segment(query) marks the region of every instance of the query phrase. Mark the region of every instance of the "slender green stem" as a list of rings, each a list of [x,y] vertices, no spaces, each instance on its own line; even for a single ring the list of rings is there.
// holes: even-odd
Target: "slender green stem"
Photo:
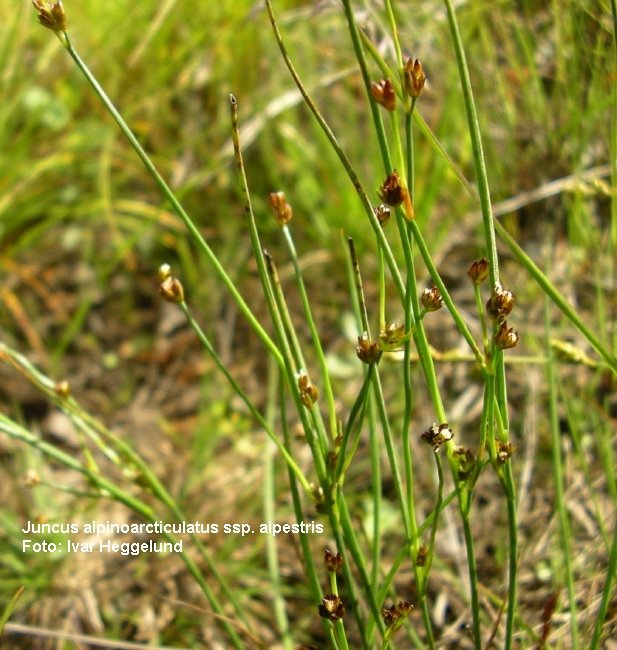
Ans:
[[[299,535],[299,540],[303,561],[307,574],[307,581],[316,604],[320,601],[323,594],[312,553],[308,534],[301,531]],[[284,376],[283,372],[279,370],[280,375],[278,383],[279,387],[279,408],[280,418],[286,449],[291,453],[291,435],[289,429],[287,417],[287,402],[285,388],[285,383],[281,380]],[[288,476],[295,518],[298,524],[305,520],[300,492],[298,488],[296,477],[288,466]],[[336,649],[337,645],[332,626],[324,620],[323,627],[330,640],[332,647]]]
[[[349,647],[343,619],[339,619],[334,625],[336,635],[340,642],[340,645],[343,650],[349,650]],[[335,572],[329,572],[330,586],[330,590],[332,594],[339,596],[338,584]]]
[[[429,571],[419,565],[417,561],[420,549],[420,542],[416,517],[414,491],[415,486],[411,438],[411,423],[413,403],[413,395],[411,377],[411,342],[407,340],[404,347],[403,377],[405,401],[402,434],[406,481],[406,494],[410,521],[409,522],[411,535],[410,544],[411,559],[420,599],[420,604],[426,635],[426,641],[430,649],[435,647],[433,630],[429,607],[426,596]],[[414,330],[414,339],[434,404],[441,404],[432,361],[423,354],[423,345],[426,341],[419,311],[419,304],[417,300],[415,267],[413,256],[413,237],[408,223],[405,233],[405,239],[409,250],[406,300],[405,305],[405,331]],[[406,149],[407,158],[406,163],[407,186],[413,197],[415,174],[414,143],[411,125],[411,113],[407,112],[405,121]],[[401,149],[400,136],[397,128],[395,135]],[[435,529],[437,525],[437,518],[435,518]]]
[[[609,611],[615,580],[617,573],[617,522],[614,523],[613,536],[606,571],[606,577],[602,594],[602,597],[595,624],[592,638],[589,647],[590,650],[597,650],[600,646],[602,635],[603,626]]]
[[[545,348],[548,361],[546,365],[546,375],[548,390],[548,396],[549,418],[551,434],[552,464],[555,493],[555,502],[560,531],[561,551],[564,564],[566,585],[568,593],[570,624],[570,638],[572,650],[577,650],[579,646],[579,638],[576,603],[577,599],[574,578],[571,544],[571,529],[566,501],[562,461],[562,450],[557,399],[557,383],[552,348],[550,344],[550,304],[548,298],[545,298]]]
[[[370,336],[370,329],[366,304],[363,288],[363,284],[358,261],[353,240],[351,237],[348,237],[348,242],[349,258],[351,262],[355,287],[355,291],[353,294],[358,304],[357,309],[363,332]]]
[[[533,261],[516,242],[503,226],[496,220],[495,227],[500,237],[507,245],[515,256],[539,285],[544,293],[548,295],[552,303],[556,305],[564,315],[586,339],[612,370],[617,373],[617,358],[598,338],[594,333],[583,321],[562,295]]]
[[[454,162],[418,110],[413,110],[413,120],[420,131],[440,158],[444,161],[446,165],[459,180],[467,192],[472,198],[477,200],[477,192],[466,178],[461,170]],[[363,44],[370,56],[380,69],[383,75],[393,83],[397,96],[403,103],[405,100],[401,84],[398,78],[393,74],[388,65],[381,56],[378,49],[363,31],[357,30],[360,36]]]
[[[331,527],[336,543],[337,549],[343,558],[343,564],[342,568],[346,589],[348,593],[347,605],[352,611],[364,649],[368,650],[365,616],[361,609],[357,594],[356,580],[351,570],[349,559],[349,554],[351,554],[359,574],[365,594],[370,598],[370,592],[366,592],[370,584],[365,559],[359,547],[354,530],[346,510],[346,504],[341,495],[341,491],[339,488],[327,504]],[[376,608],[371,607],[373,615],[378,614]]]
[[[470,135],[481,207],[487,256],[489,263],[489,272],[490,282],[493,287],[499,280],[498,260],[492,213],[488,178],[484,155],[480,128],[477,116],[470,77],[463,44],[452,0],[444,0],[447,11],[449,25],[458,65],[460,82],[462,87],[468,124],[468,131]]]
[[[359,545],[356,537],[353,531],[353,525],[346,501],[343,497],[342,490],[338,489],[337,503],[341,526],[344,532],[345,540],[347,544],[347,549],[353,558],[364,591],[364,595],[367,600],[372,617],[370,625],[376,625],[382,635],[384,632],[384,626],[379,607],[379,602],[376,598],[374,590],[372,589],[363,549]],[[368,630],[372,628],[364,626],[364,620],[360,628],[362,633],[363,645],[368,648]],[[345,574],[346,584],[351,574]],[[346,565],[344,563],[343,571]]]
[[[334,479],[335,483],[343,480],[345,470],[351,461],[353,454],[347,454],[346,452],[350,437],[354,429],[359,431],[362,425],[364,414],[370,394],[370,387],[376,365],[372,363],[368,369],[361,389],[350,411],[338,452],[338,456],[336,468],[334,474]]]
[[[380,453],[380,442],[377,427],[375,408],[374,394],[369,395],[368,412],[369,440],[371,467],[371,484],[372,506],[373,525],[372,532],[372,552],[371,581],[372,591],[376,590],[378,586],[381,562],[381,516],[382,488]]]
[[[398,34],[397,23],[394,11],[392,0],[385,0],[384,3],[387,17],[394,44],[397,64],[400,74],[402,74],[403,66],[403,58]]]
[[[124,491],[113,482],[108,480],[98,473],[92,471],[68,454],[39,438],[15,423],[0,412],[0,430],[9,436],[41,451],[42,453],[72,470],[85,476],[88,481],[96,488],[140,515],[149,522],[154,523],[159,519],[153,510],[143,502]],[[237,632],[230,624],[216,596],[207,583],[198,567],[189,554],[183,550],[180,554],[187,568],[200,587],[220,621],[234,647],[241,650],[245,647]],[[163,535],[174,544],[179,540],[172,535],[167,533]]]
[[[379,222],[375,215],[369,198],[362,186],[356,173],[333,133],[305,88],[296,71],[289,57],[273,11],[271,0],[266,0],[266,4],[273,29],[280,51],[294,81],[309,108],[317,120],[342,164],[358,194],[377,239],[379,246],[383,249],[386,261],[399,296],[402,302],[404,297],[404,286],[395,259]]]
[[[326,495],[329,487],[325,457],[326,450],[324,438],[314,429],[314,421],[301,401],[296,381],[296,373],[298,369],[294,367],[294,358],[288,341],[282,316],[282,312],[287,311],[281,291],[274,291],[275,304],[272,313],[274,320],[274,326],[279,344],[282,350],[285,362],[284,369],[286,380],[290,388],[294,403],[302,424],[304,432],[312,454],[315,468],[322,489]],[[272,258],[268,255],[268,272],[275,286],[279,284],[275,266]]]
[[[310,408],[302,404],[297,382],[298,372],[304,368],[305,364],[287,306],[274,261],[269,254],[266,254],[267,264],[273,290],[277,317],[280,321],[282,328],[279,336],[284,337],[286,349],[291,350],[291,355],[288,361],[288,381],[293,390],[294,397],[303,423],[313,432],[317,433],[316,439],[319,450],[319,464],[324,467],[323,481],[326,475],[325,462],[328,452],[328,439],[319,410],[316,403]]]
[[[102,102],[111,114],[163,194],[186,227],[193,241],[205,255],[217,274],[236,302],[241,312],[249,322],[252,328],[271,354],[280,362],[280,354],[274,343],[263,328],[242,297],[231,279],[210,247],[202,236],[198,229],[177,199],[152,162],[150,158],[94,76],[75,50],[67,34],[64,32],[67,50]]]
[[[280,452],[290,469],[301,483],[302,487],[306,494],[310,494],[311,491],[309,483],[300,468],[267,421],[257,409],[246,393],[238,384],[218,354],[207,336],[199,324],[195,319],[186,303],[182,301],[179,305],[186,317],[189,324],[196,334],[203,346],[213,359],[217,367],[224,375],[234,391],[248,408],[251,414],[264,430],[268,436]]]
[[[517,607],[518,547],[517,500],[513,473],[510,461],[507,461],[506,467],[501,469],[499,476],[505,494],[508,520],[509,547],[508,552],[508,601],[506,615],[506,625],[504,645],[505,650],[512,648],[514,635],[514,625]]]
[[[617,80],[613,79],[612,88],[611,117],[611,128],[610,159],[612,187],[617,188]],[[611,258],[613,261],[612,272],[613,290],[617,289],[617,193],[611,192],[611,210],[610,243],[612,250]],[[611,9],[613,28],[613,69],[617,71],[617,0],[611,0]],[[615,318],[611,318],[612,327],[610,332],[611,336],[611,345],[614,353],[617,349],[617,327],[615,327]]]
[[[470,594],[472,618],[472,632],[475,650],[482,650],[482,645],[480,621],[480,606],[478,590],[478,582],[477,567],[470,517],[464,516],[462,520],[465,543],[467,554],[467,560],[470,582]]]
[[[335,400],[326,359],[324,352],[310,306],[309,300],[304,283],[298,258],[290,228],[286,224],[283,228],[283,233],[290,252],[290,255],[294,269],[297,285],[299,290],[305,318],[310,330],[313,345],[318,362],[320,366],[324,392],[328,408],[330,432],[333,441],[337,435],[337,422]]]
[[[266,553],[271,586],[273,594],[273,608],[275,618],[284,650],[293,650],[294,646],[287,615],[284,596],[282,588],[276,538],[268,535],[266,539]],[[274,452],[275,447],[270,442],[265,449],[264,472],[265,477],[263,491],[264,521],[274,521],[276,517],[276,472]],[[269,377],[266,416],[269,425],[273,426],[277,389],[276,382],[273,378],[277,377],[276,368],[270,367]]]

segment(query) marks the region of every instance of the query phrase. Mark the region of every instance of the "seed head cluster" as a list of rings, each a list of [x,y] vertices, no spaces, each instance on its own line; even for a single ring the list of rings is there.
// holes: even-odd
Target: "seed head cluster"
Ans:
[[[62,32],[66,31],[66,16],[61,0],[55,0],[51,2],[43,0],[33,0],[33,5],[38,13],[38,19],[41,25],[56,32]]]

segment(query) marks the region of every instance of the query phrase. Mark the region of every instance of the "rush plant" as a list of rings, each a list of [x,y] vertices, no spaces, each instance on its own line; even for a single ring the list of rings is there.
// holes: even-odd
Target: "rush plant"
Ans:
[[[559,364],[551,331],[550,310],[554,307],[598,356],[589,364],[613,375],[617,372],[614,348],[587,323],[494,215],[482,131],[461,29],[452,0],[438,3],[447,22],[460,85],[474,181],[467,180],[420,114],[427,80],[426,62],[404,54],[397,15],[414,8],[387,0],[378,8],[391,60],[359,23],[353,0],[341,2],[361,81],[363,101],[349,104],[353,110],[368,111],[382,169],[377,177],[364,181],[295,67],[272,0],[264,0],[275,43],[297,89],[355,193],[358,218],[365,222],[376,263],[369,273],[351,238],[343,238],[349,301],[353,305],[356,391],[350,399],[335,379],[294,233],[294,188],[276,188],[258,204],[270,210],[281,234],[276,254],[266,251],[262,212],[251,195],[251,170],[244,158],[240,117],[248,111],[232,93],[227,106],[246,236],[250,242],[269,323],[259,318],[224,264],[153,163],[145,148],[76,50],[69,34],[70,22],[60,1],[34,0],[40,23],[56,35],[130,144],[186,230],[186,237],[208,263],[261,345],[268,365],[266,407],[260,406],[226,364],[210,335],[191,309],[191,294],[168,263],[159,267],[160,296],[179,309],[232,391],[270,442],[265,459],[264,512],[272,519],[279,485],[274,458],[279,456],[287,470],[285,490],[298,525],[315,510],[326,524],[328,547],[317,552],[309,532],[300,532],[297,543],[311,601],[310,616],[297,614],[280,568],[276,543],[267,544],[267,561],[277,635],[284,649],[326,643],[335,650],[446,647],[436,615],[436,572],[448,564],[440,539],[448,526],[462,536],[464,552],[454,572],[464,606],[462,647],[544,648],[551,630],[551,607],[532,621],[521,614],[519,472],[515,462],[524,442],[514,440],[508,381],[512,348],[522,347],[526,319],[511,288],[514,278],[502,275],[497,241],[501,239],[527,280],[537,282],[547,313],[541,363],[546,373],[560,552],[567,587],[568,647],[599,649],[609,615],[617,557],[617,523],[605,543],[606,568],[601,600],[581,625],[559,435]],[[186,519],[174,496],[129,444],[106,428],[72,398],[68,385],[55,383],[15,350],[0,342],[0,359],[22,374],[72,419],[81,434],[81,454],[73,457],[2,413],[0,431],[83,476],[91,499],[115,499],[147,521]],[[439,268],[420,218],[417,171],[419,138],[429,143],[431,154],[460,180],[459,190],[475,200],[483,244],[461,269],[475,313],[461,307]],[[194,535],[180,558],[202,592],[227,643],[235,648],[251,648],[250,596],[233,586],[199,537]],[[440,357],[431,344],[429,322],[437,311],[449,313],[447,321],[466,350],[450,361],[470,363],[481,388],[481,405],[475,436],[462,441],[450,397],[440,379]],[[475,541],[478,528],[477,489],[490,476],[500,488],[491,495],[505,513],[506,558],[500,565],[502,589],[492,592],[483,585]],[[363,461],[370,467],[364,523],[359,505],[356,466]],[[398,534],[390,540],[382,527],[385,517],[395,518]],[[281,281],[280,262],[289,263],[293,287]],[[432,478],[427,510],[426,487],[417,478],[420,471]],[[121,473],[122,484],[107,478],[106,465]],[[365,295],[366,284],[377,288],[374,302]],[[614,234],[617,198],[610,194]],[[572,363],[587,363],[562,346]],[[617,160],[617,136],[613,135],[611,161]],[[613,116],[617,114],[617,92],[612,97]],[[607,469],[607,483],[615,482]]]

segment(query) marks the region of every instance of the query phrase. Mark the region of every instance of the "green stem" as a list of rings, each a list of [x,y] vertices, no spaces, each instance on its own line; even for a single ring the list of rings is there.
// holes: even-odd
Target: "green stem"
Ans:
[[[314,348],[320,367],[324,391],[328,407],[330,430],[332,441],[337,437],[337,424],[335,400],[326,359],[314,319],[302,275],[297,254],[290,229],[286,224],[283,228],[283,233],[288,246],[302,303],[306,321],[309,327]]]
[[[471,140],[482,215],[486,249],[489,263],[489,272],[490,282],[493,287],[499,280],[498,260],[491,205],[488,178],[482,144],[481,133],[477,116],[470,77],[463,44],[452,0],[444,0],[447,11],[449,25],[458,66],[468,124],[468,130]]]
[[[545,348],[548,361],[546,365],[546,376],[548,391],[549,418],[551,434],[552,460],[553,477],[555,488],[555,502],[560,531],[561,550],[564,564],[566,583],[568,593],[570,622],[570,637],[572,650],[577,650],[579,646],[576,602],[577,598],[573,570],[573,561],[571,547],[572,534],[567,509],[562,461],[562,450],[557,399],[557,381],[552,348],[550,344],[550,322],[549,299],[545,298]]]
[[[280,353],[236,288],[233,281],[224,269],[220,262],[174,194],[162,177],[141,145],[121,115],[89,69],[79,56],[66,33],[64,33],[67,51],[110,113],[154,180],[157,185],[176,213],[185,225],[192,239],[205,255],[217,274],[236,302],[241,312],[249,322],[253,330],[262,341],[270,353],[281,363]]]
[[[478,581],[477,568],[471,524],[470,520],[468,516],[463,516],[462,520],[465,543],[467,554],[467,561],[470,580],[470,594],[472,618],[472,633],[475,650],[482,650],[482,646],[480,622],[480,605],[478,591]]]
[[[539,285],[543,291],[560,310],[605,361],[612,370],[617,373],[617,359],[582,320],[562,295],[554,286],[547,277],[515,241],[500,222],[495,221],[495,228],[500,237],[507,245],[518,260]]]
[[[9,436],[41,451],[44,455],[85,476],[89,483],[118,502],[140,515],[149,522],[154,523],[158,521],[158,517],[152,509],[141,501],[127,493],[99,474],[88,469],[71,456],[42,440],[13,422],[5,415],[0,413],[0,430]],[[245,647],[237,633],[230,624],[216,596],[205,581],[201,572],[189,554],[183,550],[180,554],[185,565],[202,590],[236,649],[241,650]],[[172,543],[179,541],[172,534],[163,534]]]
[[[320,602],[323,595],[313,557],[308,534],[300,531],[299,540],[303,560],[307,574],[307,579],[313,598],[316,603]],[[279,404],[280,420],[286,447],[289,453],[291,450],[291,438],[287,418],[287,402],[285,392],[285,384],[281,379],[284,373],[280,371],[279,383]],[[300,492],[299,492],[295,474],[288,468],[288,476],[295,518],[298,524],[305,520]],[[337,646],[332,626],[324,620],[323,627],[330,640],[332,647],[336,650]]]
[[[512,648],[514,636],[514,623],[517,607],[518,546],[517,504],[515,484],[510,460],[500,474],[500,480],[505,494],[508,519],[509,549],[508,578],[508,600],[506,616],[506,625],[504,645],[505,650]]]
[[[293,650],[293,642],[286,610],[285,599],[282,589],[280,568],[279,564],[276,537],[268,535],[266,539],[266,550],[268,569],[273,595],[273,607],[275,619],[284,650]],[[274,448],[271,443],[267,443],[265,448],[263,500],[264,508],[263,512],[265,521],[274,521],[276,517],[276,469],[275,465]],[[270,367],[269,376],[266,415],[268,424],[272,426],[274,419],[274,414],[277,390],[276,383],[272,378],[276,376],[275,368]],[[274,365],[271,360],[270,365]]]
[[[238,384],[225,365],[216,351],[205,333],[195,319],[186,303],[182,301],[179,305],[192,329],[193,329],[203,346],[213,359],[217,367],[224,375],[230,384],[233,390],[241,399],[247,407],[251,414],[264,430],[268,436],[280,452],[290,469],[301,483],[302,487],[306,494],[310,494],[311,491],[309,483],[302,471],[282,442],[275,433],[272,428],[254,405],[246,393]]]
[[[336,138],[302,83],[287,53],[273,10],[271,0],[265,0],[273,30],[283,58],[295,83],[309,108],[315,117],[337,155],[358,194],[377,239],[379,246],[383,249],[386,261],[401,301],[404,299],[404,286],[395,259],[379,222],[373,211],[372,205],[355,172],[349,160],[339,144]]]

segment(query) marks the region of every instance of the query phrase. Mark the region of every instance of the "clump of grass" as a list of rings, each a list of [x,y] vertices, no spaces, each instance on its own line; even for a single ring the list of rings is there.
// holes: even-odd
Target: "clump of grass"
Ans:
[[[314,509],[326,520],[332,549],[318,555],[308,532],[298,534],[301,561],[312,599],[312,618],[321,622],[323,637],[332,648],[439,647],[441,630],[436,621],[435,569],[444,563],[439,543],[440,529],[450,524],[463,537],[458,562],[467,568],[458,578],[469,642],[478,650],[493,642],[507,648],[548,642],[556,599],[547,601],[538,631],[520,610],[519,486],[513,463],[519,451],[513,435],[506,359],[524,336],[525,319],[500,271],[497,236],[507,245],[526,274],[537,282],[546,301],[546,342],[543,348],[549,390],[548,407],[563,580],[568,593],[569,637],[572,647],[599,647],[610,601],[617,554],[617,534],[604,542],[609,568],[593,626],[579,627],[569,513],[565,497],[557,414],[558,389],[549,310],[556,306],[577,333],[601,357],[596,366],[617,373],[615,353],[588,325],[502,225],[494,218],[481,129],[462,35],[452,1],[445,0],[444,7],[461,88],[475,184],[468,181],[419,114],[426,78],[422,61],[403,55],[396,4],[390,0],[383,1],[384,29],[395,56],[390,64],[358,23],[351,0],[342,3],[383,167],[369,190],[292,63],[271,0],[265,3],[275,39],[294,83],[349,180],[371,232],[377,262],[372,285],[378,287],[375,305],[365,296],[366,269],[350,237],[346,246],[347,275],[355,322],[358,389],[348,409],[342,408],[294,237],[293,190],[274,190],[267,198],[280,231],[299,303],[298,315],[290,308],[291,289],[283,285],[274,255],[265,250],[261,226],[251,194],[250,170],[245,164],[239,124],[240,101],[228,96],[234,157],[244,209],[243,225],[250,242],[270,325],[262,322],[125,120],[73,46],[61,2],[34,1],[42,25],[53,31],[129,142],[186,231],[190,242],[208,263],[265,351],[269,362],[267,403],[262,409],[242,387],[189,307],[192,298],[168,264],[159,268],[161,298],[177,306],[234,393],[270,440],[265,466],[264,513],[269,520],[276,516],[274,449],[284,461],[294,517],[299,526]],[[147,520],[186,518],[176,499],[129,444],[106,429],[73,399],[66,385],[53,382],[8,345],[0,344],[0,357],[28,379],[72,419],[82,436],[79,460],[0,414],[0,431],[83,476],[92,491],[87,497],[114,499]],[[459,189],[477,201],[483,241],[480,253],[457,272],[465,278],[475,313],[463,310],[439,270],[419,217],[417,131],[427,138],[436,157],[462,181]],[[439,310],[445,310],[462,343],[467,346],[481,386],[481,406],[474,438],[462,441],[430,342],[429,322]],[[236,648],[249,647],[251,624],[246,612],[249,596],[234,589],[198,536],[190,538],[200,560],[184,551],[180,558],[206,598],[227,643]],[[492,479],[502,492],[491,495],[506,511],[507,560],[500,592],[484,595],[476,547],[479,485]],[[299,618],[291,620],[275,542],[267,543],[267,561],[278,635],[285,649],[309,637]],[[358,524],[355,465],[366,461],[372,472],[368,502],[372,520],[370,531]],[[433,467],[432,508],[420,508],[418,441],[424,442]],[[390,484],[398,534],[385,555],[384,491]],[[416,386],[420,384],[428,405],[418,408]],[[302,444],[292,438],[292,421],[301,428]],[[106,477],[107,473],[121,472],[126,487]],[[391,403],[386,388],[395,383],[398,401]],[[419,292],[419,277],[430,276],[431,286]],[[479,323],[479,337],[473,334],[472,321]],[[404,314],[399,325],[391,315]],[[607,466],[607,483],[615,484]]]

